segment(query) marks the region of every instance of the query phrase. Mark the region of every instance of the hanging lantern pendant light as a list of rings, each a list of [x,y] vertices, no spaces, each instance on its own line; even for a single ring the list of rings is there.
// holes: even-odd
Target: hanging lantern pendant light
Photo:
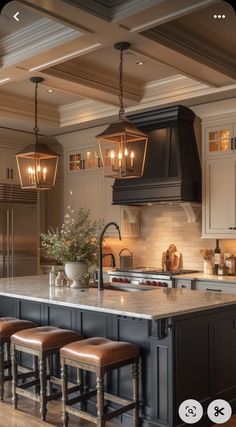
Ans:
[[[119,116],[119,122],[113,123],[103,132],[96,137],[98,142],[104,169],[104,174],[106,177],[119,178],[130,178],[139,177],[143,175],[148,137],[148,135],[138,129],[125,118],[123,82],[123,52],[131,47],[130,43],[126,42],[119,42],[114,45],[114,48],[120,51],[119,80],[119,99],[120,103]]]
[[[39,133],[38,122],[38,84],[44,81],[42,77],[33,77],[30,79],[35,85],[35,124],[34,129],[35,143],[28,145],[20,152],[16,156],[17,163],[20,179],[21,187],[25,189],[31,189],[46,190],[54,188],[59,155],[49,148],[45,142],[50,142],[49,138],[43,138],[39,140],[38,131]]]

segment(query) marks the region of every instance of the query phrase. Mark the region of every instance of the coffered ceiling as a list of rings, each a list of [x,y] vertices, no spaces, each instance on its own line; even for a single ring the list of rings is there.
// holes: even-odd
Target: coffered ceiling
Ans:
[[[226,1],[204,0],[106,0],[52,0],[48,2],[41,0],[10,1],[3,9],[0,18],[0,126],[29,131],[33,129],[33,106],[34,86],[29,79],[35,75],[43,77],[44,81],[39,88],[39,123],[41,133],[57,134],[111,120],[116,118],[118,103],[118,79],[119,53],[112,47],[116,41],[130,41],[131,49],[125,52],[124,73],[124,96],[127,113],[160,106],[180,103],[188,105],[235,97],[236,93],[236,16],[232,7]],[[12,17],[18,11],[19,23]]]

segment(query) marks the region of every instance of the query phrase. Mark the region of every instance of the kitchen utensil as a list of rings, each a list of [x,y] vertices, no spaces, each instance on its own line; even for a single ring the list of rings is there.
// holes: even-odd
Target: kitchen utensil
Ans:
[[[131,250],[127,248],[123,248],[119,253],[120,264],[120,268],[123,269],[131,269],[133,266],[133,254]],[[121,255],[124,251],[128,251],[130,253],[127,255]]]

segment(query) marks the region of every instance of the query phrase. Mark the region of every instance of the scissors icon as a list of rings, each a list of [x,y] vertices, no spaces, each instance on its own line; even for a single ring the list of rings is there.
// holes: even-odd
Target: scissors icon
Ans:
[[[220,408],[218,407],[220,406],[215,406],[214,409],[215,411],[214,416],[217,417],[220,415],[224,416],[224,414],[223,410],[225,409],[224,407]]]

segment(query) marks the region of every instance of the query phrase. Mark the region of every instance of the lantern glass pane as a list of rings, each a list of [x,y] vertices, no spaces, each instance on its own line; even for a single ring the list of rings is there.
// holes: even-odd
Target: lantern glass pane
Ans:
[[[146,150],[148,138],[138,136],[138,135],[124,133],[117,135],[107,135],[98,139],[99,146],[104,170],[104,175],[108,177],[117,178],[130,178],[139,177],[143,175],[144,164],[145,162]]]
[[[57,169],[58,157],[56,156],[48,156],[40,154],[41,155],[31,155],[30,156],[28,152],[26,155],[17,155],[17,162],[20,178],[22,188],[35,189],[49,189],[54,187]]]

